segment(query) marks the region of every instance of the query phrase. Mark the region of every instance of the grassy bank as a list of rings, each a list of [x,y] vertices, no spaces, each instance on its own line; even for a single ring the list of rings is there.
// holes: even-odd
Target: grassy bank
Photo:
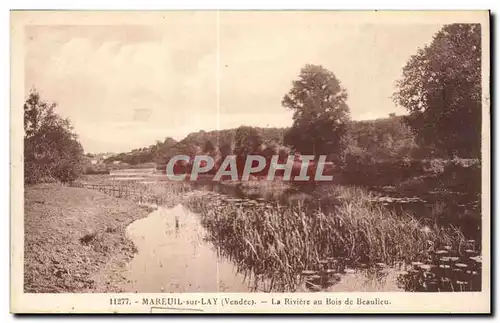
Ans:
[[[25,292],[98,292],[115,291],[114,281],[122,279],[115,269],[122,267],[134,254],[135,248],[131,241],[126,238],[125,229],[128,224],[147,215],[148,211],[127,200],[114,198],[99,192],[81,188],[68,187],[57,184],[46,184],[25,187],[25,263],[24,288]]]

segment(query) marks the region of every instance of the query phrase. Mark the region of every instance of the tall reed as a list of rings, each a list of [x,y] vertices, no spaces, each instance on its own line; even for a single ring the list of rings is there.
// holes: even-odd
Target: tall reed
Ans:
[[[325,262],[341,262],[346,266],[369,265],[379,264],[392,265],[403,262],[425,261],[431,254],[434,249],[442,245],[455,245],[462,237],[458,234],[435,226],[431,228],[423,225],[409,214],[400,215],[382,206],[370,203],[368,193],[362,189],[352,188],[342,192],[341,202],[333,211],[325,212],[320,209],[310,210],[300,204],[290,207],[272,206],[245,201],[235,204],[234,199],[229,202],[222,198],[195,196],[189,200],[188,204],[192,209],[200,214],[202,223],[209,233],[211,240],[243,270],[250,272],[256,280],[273,281],[272,289],[283,291],[295,289],[300,279],[301,272],[320,269]]]

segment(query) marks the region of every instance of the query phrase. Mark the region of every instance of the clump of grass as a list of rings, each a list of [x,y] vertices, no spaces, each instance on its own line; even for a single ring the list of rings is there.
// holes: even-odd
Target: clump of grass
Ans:
[[[389,265],[403,262],[422,261],[428,258],[431,251],[441,245],[453,245],[464,237],[436,227],[427,227],[408,214],[399,215],[395,212],[369,202],[369,193],[359,188],[338,189],[341,202],[334,210],[325,212],[320,209],[309,210],[300,204],[286,208],[279,206],[226,203],[221,199],[206,199],[202,197],[193,197],[188,204],[195,211],[201,214],[201,222],[207,229],[213,242],[244,271],[251,273],[255,280],[271,281],[271,290],[287,291],[295,289],[300,279],[300,273],[306,270],[317,270],[329,259],[335,259],[350,265],[383,263]]]
[[[92,232],[85,235],[79,239],[80,243],[84,245],[89,245],[95,238],[97,234],[96,232]]]
[[[157,205],[165,205],[170,207],[180,202],[180,199],[185,192],[189,190],[189,186],[182,183],[159,182],[154,184],[149,184],[135,183],[136,190],[140,192],[140,197],[135,195],[135,198],[139,198],[142,200],[139,202],[149,203],[153,203]]]

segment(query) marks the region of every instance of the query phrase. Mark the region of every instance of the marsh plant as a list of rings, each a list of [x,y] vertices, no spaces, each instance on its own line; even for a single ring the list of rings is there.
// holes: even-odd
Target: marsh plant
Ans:
[[[349,268],[394,266],[396,264],[429,261],[435,251],[444,246],[459,247],[464,238],[458,231],[434,226],[424,225],[409,214],[399,214],[380,205],[370,203],[370,194],[360,188],[344,190],[338,187],[337,192],[342,198],[340,203],[332,210],[324,211],[319,208],[311,210],[298,203],[287,207],[267,204],[254,200],[232,199],[212,194],[203,196],[197,195],[192,196],[187,203],[190,208],[201,215],[201,222],[209,233],[209,238],[245,272],[256,281],[267,282],[269,291],[294,291],[305,277],[310,276],[317,280],[329,274],[325,279],[338,280],[338,274],[343,273]]]

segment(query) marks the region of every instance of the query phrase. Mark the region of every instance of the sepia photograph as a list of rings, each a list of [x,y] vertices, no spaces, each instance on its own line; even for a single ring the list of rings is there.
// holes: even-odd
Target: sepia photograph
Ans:
[[[225,303],[233,311],[271,311],[303,307],[347,311],[366,306],[384,312],[411,309],[411,297],[442,299],[458,296],[465,312],[489,311],[490,275],[490,182],[489,145],[490,94],[489,11],[384,12],[294,11],[199,11],[135,12],[11,11],[12,62],[11,151],[12,296],[19,310],[37,311],[50,305],[56,311],[147,311],[158,310],[223,312]],[[64,306],[26,301],[47,294],[71,304],[69,296],[103,303]],[[444,311],[455,302],[450,299],[445,307],[429,306],[430,311]]]

